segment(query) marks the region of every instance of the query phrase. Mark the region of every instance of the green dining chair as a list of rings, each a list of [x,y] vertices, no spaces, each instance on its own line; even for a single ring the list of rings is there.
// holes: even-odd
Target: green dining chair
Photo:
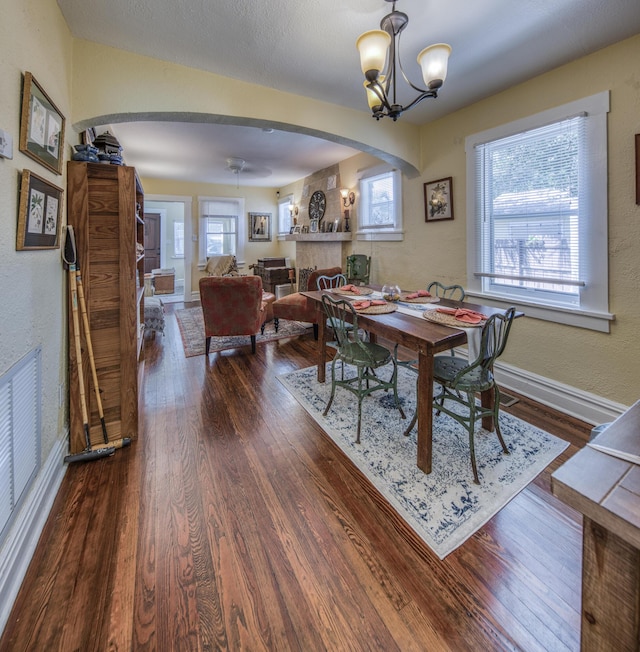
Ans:
[[[460,358],[443,355],[434,357],[434,382],[441,387],[433,398],[433,406],[438,416],[442,411],[466,428],[469,434],[470,457],[475,484],[479,484],[474,442],[475,421],[488,416],[492,416],[496,433],[505,454],[510,454],[501,433],[499,421],[500,393],[493,371],[493,363],[504,351],[515,314],[515,307],[510,307],[504,314],[499,313],[489,317],[482,328],[480,351],[477,359],[469,363]],[[492,390],[492,400],[488,406],[483,406],[476,401],[476,393]],[[404,434],[408,435],[415,425],[417,418],[417,410]],[[456,410],[455,406],[463,406],[464,411]],[[454,407],[450,407],[445,401],[454,402]]]
[[[455,284],[451,285],[445,285],[438,281],[433,281],[428,284],[426,289],[433,296],[460,301],[464,301],[466,294],[464,288],[460,285]],[[399,361],[398,364],[415,372],[417,372],[418,359],[411,359],[409,360]],[[455,358],[455,349],[450,349],[450,355]]]
[[[445,285],[438,281],[433,281],[428,284],[426,289],[434,296],[460,301],[464,301],[466,294],[464,288],[459,284]]]
[[[336,353],[331,364],[331,395],[323,414],[327,415],[332,405],[337,387],[341,387],[355,394],[358,400],[357,431],[356,443],[360,443],[362,405],[363,399],[378,390],[393,391],[396,406],[402,418],[406,418],[398,398],[397,387],[397,345],[393,353],[385,347],[375,343],[364,341],[358,326],[358,315],[349,301],[344,299],[335,299],[325,294],[322,298],[322,304],[328,321],[335,334]],[[393,365],[390,380],[385,380],[375,375],[374,370],[389,364]],[[358,375],[345,378],[344,373],[345,364],[356,367]],[[336,366],[337,362],[342,362],[342,372],[340,380],[336,376]]]
[[[347,278],[349,283],[362,284],[367,285],[370,281],[370,277],[371,257],[361,254],[353,254],[348,256],[346,260],[347,264]]]

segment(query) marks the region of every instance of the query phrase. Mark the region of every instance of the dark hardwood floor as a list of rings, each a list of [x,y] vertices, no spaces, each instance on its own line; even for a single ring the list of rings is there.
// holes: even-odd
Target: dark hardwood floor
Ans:
[[[247,650],[252,651],[491,651],[495,650],[556,651],[579,649],[581,524],[577,514],[550,495],[550,473],[587,441],[590,427],[523,398],[508,411],[571,442],[569,449],[468,541],[442,562],[404,526],[280,383],[276,375],[313,364],[315,343],[311,335],[259,345],[255,356],[246,348],[185,359],[173,311],[183,304],[169,304],[166,336],[147,341],[144,424],[138,440],[108,459],[70,466],[0,643],[1,651]]]

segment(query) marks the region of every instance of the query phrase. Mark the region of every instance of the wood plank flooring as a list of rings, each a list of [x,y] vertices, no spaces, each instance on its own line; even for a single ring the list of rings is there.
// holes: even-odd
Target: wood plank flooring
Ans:
[[[277,380],[277,375],[313,364],[315,345],[312,335],[258,345],[255,356],[246,348],[186,359],[173,312],[184,304],[169,304],[166,336],[147,341],[143,430],[135,444],[107,459],[70,466],[0,643],[0,651],[246,650],[251,651],[474,651],[513,650],[555,652],[579,649],[581,524],[577,514],[550,495],[550,473],[586,442],[591,427],[523,398],[506,410],[571,442],[568,450],[467,542],[442,562],[408,529]]]

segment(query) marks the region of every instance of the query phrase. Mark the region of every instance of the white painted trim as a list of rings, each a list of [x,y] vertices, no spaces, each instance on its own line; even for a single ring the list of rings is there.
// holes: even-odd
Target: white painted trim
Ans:
[[[193,225],[192,196],[158,195],[149,195],[145,195],[145,199],[149,201],[183,203],[184,232],[185,244],[184,265],[185,269],[184,290],[184,301],[188,300],[187,297],[191,295],[191,273],[192,259]]]
[[[0,633],[4,630],[12,608],[48,517],[66,471],[66,465],[62,462],[67,452],[68,432],[64,437],[56,442],[40,472],[36,477],[33,486],[15,519],[0,551]]]
[[[619,403],[614,402],[599,396],[530,372],[502,362],[496,362],[494,367],[496,378],[501,388],[513,391],[524,395],[542,404],[594,425],[613,421],[630,407]],[[466,358],[468,352],[464,349],[456,349],[456,354]]]
[[[467,294],[483,298],[483,304],[489,299],[504,302],[508,305],[524,305],[528,303],[531,307],[525,311],[530,316],[540,319],[608,333],[613,316],[609,311],[608,280],[608,245],[607,232],[608,226],[607,183],[607,115],[610,109],[610,91],[604,91],[587,97],[468,136],[465,141],[467,184]],[[592,207],[592,220],[587,224],[581,222],[580,238],[581,258],[580,277],[586,284],[580,291],[580,307],[574,311],[570,305],[560,306],[552,302],[533,304],[525,293],[519,301],[519,292],[490,293],[484,292],[481,278],[474,273],[482,270],[477,229],[478,200],[477,189],[475,147],[481,144],[554,123],[581,114],[588,116],[585,128],[590,150],[588,167],[589,181],[584,184],[586,196],[579,200]]]

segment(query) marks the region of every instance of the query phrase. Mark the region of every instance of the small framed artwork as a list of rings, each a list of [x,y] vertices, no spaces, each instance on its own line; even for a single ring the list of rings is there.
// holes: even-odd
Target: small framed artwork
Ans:
[[[293,228],[293,234],[301,234],[302,232],[302,226],[300,225],[295,225]]]
[[[28,170],[23,170],[21,179],[16,247],[17,250],[41,249],[48,249],[59,248],[59,244],[63,190]]]
[[[20,151],[27,155],[48,169],[58,174],[62,173],[64,146],[65,118],[35,79],[29,71],[24,73],[19,146]]]
[[[249,213],[249,241],[260,241],[264,242],[271,241],[271,213]]]
[[[450,220],[454,219],[452,186],[452,177],[448,177],[440,180],[424,183],[425,218],[425,222],[429,222],[443,220]]]

